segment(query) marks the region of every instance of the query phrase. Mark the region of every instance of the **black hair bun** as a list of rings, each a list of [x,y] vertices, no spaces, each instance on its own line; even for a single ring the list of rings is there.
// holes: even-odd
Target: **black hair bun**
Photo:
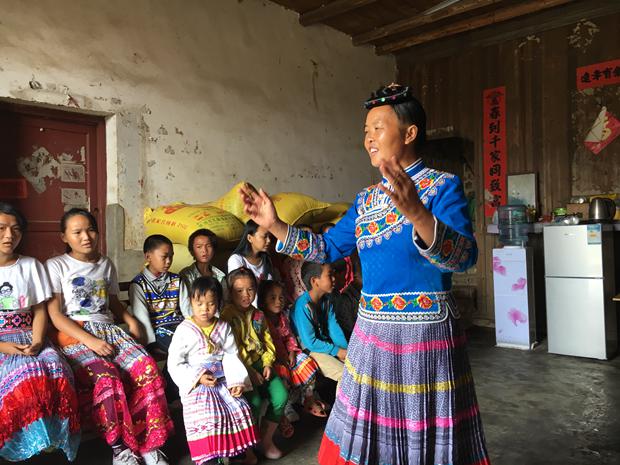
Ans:
[[[383,86],[376,91],[372,93],[370,98],[364,102],[364,105],[367,110],[384,105],[394,105],[412,100],[413,97],[408,86],[404,86],[394,83],[384,86]]]

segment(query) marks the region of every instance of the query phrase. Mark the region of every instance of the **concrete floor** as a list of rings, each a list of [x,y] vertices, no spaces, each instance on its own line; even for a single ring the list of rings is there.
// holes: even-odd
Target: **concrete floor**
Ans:
[[[620,357],[608,362],[560,356],[548,354],[544,345],[531,352],[494,348],[494,333],[478,329],[470,333],[469,353],[476,383],[491,460],[494,465],[620,465]],[[299,465],[314,464],[325,421],[311,417],[304,417],[293,439],[281,443],[288,454],[277,462],[261,461],[282,465]],[[83,443],[75,465],[111,464],[111,451],[97,439]],[[175,421],[180,432],[164,448],[173,464],[192,465],[183,439],[180,412],[175,411]],[[67,463],[62,454],[41,455],[27,462],[34,465]]]

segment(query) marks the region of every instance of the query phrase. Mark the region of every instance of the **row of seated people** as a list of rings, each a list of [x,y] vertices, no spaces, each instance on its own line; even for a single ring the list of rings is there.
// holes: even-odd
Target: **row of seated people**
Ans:
[[[160,450],[174,430],[165,393],[166,375],[178,386],[190,453],[195,463],[215,463],[224,456],[248,465],[257,461],[253,448],[259,443],[266,458],[276,459],[283,455],[272,440],[277,428],[284,437],[294,432],[289,417],[294,417],[289,398],[297,398],[308,411],[322,417],[329,407],[314,393],[314,381],[320,368],[325,375],[339,380],[346,351],[346,338],[336,322],[327,294],[334,288],[331,267],[307,263],[301,271],[308,289],[298,300],[290,316],[301,341],[301,348],[293,336],[285,307],[285,286],[271,279],[257,279],[253,269],[243,266],[225,276],[210,265],[201,251],[216,244],[208,233],[194,236],[195,263],[179,277],[168,272],[172,258],[172,246],[166,238],[150,237],[145,241],[146,268],[131,282],[130,298],[135,316],[120,303],[118,280],[113,263],[97,252],[98,232],[96,220],[88,211],[73,208],[61,218],[61,237],[67,245],[67,253],[47,261],[45,267],[35,259],[15,253],[26,227],[26,220],[13,206],[0,202],[0,375],[4,383],[0,393],[0,457],[13,461],[24,460],[44,450],[61,449],[71,461],[76,455],[82,430],[96,430],[113,449],[113,464],[166,464],[166,458]],[[167,364],[162,376],[152,355],[167,354]],[[270,402],[262,422],[258,415],[265,397]],[[255,308],[257,289],[264,312]],[[126,323],[126,331],[117,326],[114,321]]]
[[[278,427],[283,437],[290,437],[294,430],[291,422],[300,419],[292,404],[297,401],[309,412],[318,416],[326,416],[328,407],[315,393],[314,384],[317,372],[336,381],[342,376],[343,364],[359,297],[351,290],[359,283],[347,262],[340,264],[346,285],[344,291],[352,292],[352,298],[345,292],[332,293],[336,282],[332,266],[306,263],[300,268],[295,260],[275,260],[269,253],[271,237],[253,222],[249,220],[238,247],[228,260],[228,275],[211,264],[217,248],[217,238],[211,231],[202,229],[190,235],[188,247],[196,261],[177,274],[169,272],[173,258],[172,242],[163,235],[149,236],[144,242],[145,268],[132,281],[129,291],[133,312],[147,329],[146,347],[154,354],[168,354],[168,369],[174,381],[179,384],[175,369],[187,356],[184,348],[180,357],[173,342],[178,326],[188,318],[195,323],[194,285],[199,278],[210,277],[221,284],[227,302],[221,312],[221,319],[231,324],[239,353],[254,389],[246,396],[252,405],[254,419],[258,419],[262,402],[268,400],[269,406],[262,422],[261,435],[265,457],[276,458],[282,455],[273,442],[273,435]],[[346,335],[335,317],[334,305],[353,317],[342,318]],[[289,313],[290,296],[296,296],[294,309]],[[195,414],[185,417],[186,424],[198,420]],[[276,279],[286,275],[289,287]],[[184,402],[195,406],[196,402],[186,398]],[[304,289],[300,292],[296,283],[301,282]],[[189,444],[201,438],[189,438]],[[214,321],[208,320],[210,329]]]

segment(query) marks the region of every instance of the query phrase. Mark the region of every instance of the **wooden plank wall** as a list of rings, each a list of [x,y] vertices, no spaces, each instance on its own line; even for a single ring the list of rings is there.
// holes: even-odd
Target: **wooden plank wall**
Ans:
[[[475,271],[456,280],[478,287],[478,301],[473,320],[479,324],[493,324],[492,276],[490,272],[491,250],[496,244],[496,236],[486,235],[486,225],[491,219],[483,219],[482,193],[483,187],[481,146],[482,132],[482,89],[504,85],[507,91],[508,174],[536,172],[539,178],[539,208],[544,214],[565,204],[572,195],[577,195],[620,190],[620,138],[611,143],[598,157],[583,148],[583,141],[602,105],[620,118],[620,84],[580,92],[576,90],[576,67],[620,58],[620,14],[612,14],[489,45],[461,49],[451,57],[438,50],[436,59],[426,51],[422,61],[411,52],[397,56],[398,81],[413,86],[427,111],[429,130],[448,128],[449,135],[461,137],[473,143],[475,157],[477,214],[476,231],[480,249],[478,264]]]

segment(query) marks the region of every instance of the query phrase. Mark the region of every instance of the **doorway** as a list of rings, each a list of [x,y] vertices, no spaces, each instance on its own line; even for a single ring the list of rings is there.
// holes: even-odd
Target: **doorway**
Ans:
[[[97,219],[100,233],[99,248],[105,254],[106,155],[105,150],[105,120],[101,117],[10,103],[0,103],[0,158],[2,165],[0,172],[0,200],[11,203],[24,214],[28,221],[28,229],[18,249],[19,253],[34,257],[41,261],[65,252],[65,246],[59,238],[60,219],[64,212],[74,207],[87,208]]]

